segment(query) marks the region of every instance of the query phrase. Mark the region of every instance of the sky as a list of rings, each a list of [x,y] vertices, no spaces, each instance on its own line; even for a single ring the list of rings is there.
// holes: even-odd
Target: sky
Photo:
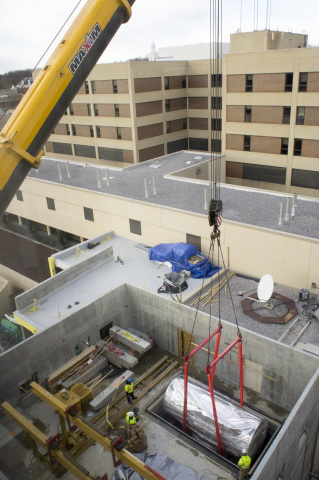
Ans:
[[[146,56],[150,49],[151,41],[155,42],[157,48],[171,46],[209,42],[209,0],[136,0],[132,10],[132,17],[127,24],[122,25],[99,61],[103,63],[127,60],[131,58]],[[0,40],[2,47],[0,53],[0,73],[27,68],[33,69],[79,0],[15,0],[5,2],[1,5],[0,28]],[[267,2],[271,7],[270,29],[288,31],[296,33],[308,33],[310,45],[319,46],[319,30],[318,26],[319,0],[272,0],[223,0],[223,42],[229,42],[229,35],[236,32],[240,27],[242,31],[262,30],[266,28]],[[255,6],[258,1],[258,26],[256,22]],[[42,66],[51,53],[52,48],[39,65]],[[78,10],[85,4],[87,0],[81,0]]]

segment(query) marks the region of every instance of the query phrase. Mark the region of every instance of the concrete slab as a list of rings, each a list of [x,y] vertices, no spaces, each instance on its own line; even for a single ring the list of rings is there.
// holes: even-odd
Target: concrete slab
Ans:
[[[113,326],[110,330],[110,337],[114,338],[122,343],[127,346],[140,353],[144,353],[152,348],[152,343],[145,340],[139,337],[132,335],[132,333],[117,326]]]
[[[111,345],[106,349],[104,350],[103,354],[109,361],[111,363],[119,368],[132,368],[138,363],[138,359],[137,358],[121,349],[118,345]],[[119,355],[115,352],[119,349],[122,353],[123,354]]]
[[[134,379],[134,375],[132,371],[127,370],[120,376],[115,380],[105,389],[91,401],[89,405],[91,409],[95,410],[95,411],[100,409],[104,407],[117,395],[123,393],[125,383],[128,378]]]

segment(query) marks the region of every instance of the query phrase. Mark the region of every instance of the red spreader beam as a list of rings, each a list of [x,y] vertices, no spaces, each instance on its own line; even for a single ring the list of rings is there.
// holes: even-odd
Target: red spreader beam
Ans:
[[[185,357],[184,380],[184,398],[183,419],[183,423],[182,427],[184,432],[186,432],[187,414],[187,395],[188,373],[188,360],[208,342],[212,338],[217,335],[214,355],[212,363],[207,365],[206,370],[208,378],[208,383],[211,396],[213,411],[216,434],[219,452],[222,456],[222,450],[221,439],[219,430],[217,413],[214,394],[213,381],[217,363],[238,344],[239,362],[240,392],[240,403],[243,407],[243,373],[242,350],[242,335],[238,332],[237,338],[218,356],[222,326],[220,324],[218,328],[211,335],[193,350],[190,354]]]

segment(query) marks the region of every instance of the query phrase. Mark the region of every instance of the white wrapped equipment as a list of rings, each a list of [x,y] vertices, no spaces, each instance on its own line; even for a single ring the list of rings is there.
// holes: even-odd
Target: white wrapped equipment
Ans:
[[[251,411],[246,408],[240,406],[223,394],[214,392],[218,424],[221,438],[222,450],[237,457],[241,456],[243,451],[247,451],[250,457],[254,457],[258,454],[265,439],[267,430],[268,423],[266,419]],[[203,443],[212,446],[217,447],[217,441],[211,397],[209,388],[202,385],[190,379],[188,383],[187,408],[187,428],[192,431],[194,437]],[[184,392],[184,377],[177,377],[170,384],[165,392],[163,407],[171,416],[182,422],[183,418]]]

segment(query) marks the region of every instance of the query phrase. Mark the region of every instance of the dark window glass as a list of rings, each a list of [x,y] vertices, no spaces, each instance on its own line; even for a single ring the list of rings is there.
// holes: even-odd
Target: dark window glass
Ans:
[[[285,84],[285,92],[292,92],[293,82],[293,73],[286,73]]]
[[[23,195],[21,190],[17,190],[16,195],[17,200],[19,201],[23,201]]]
[[[119,117],[120,115],[119,106],[118,104],[114,104],[115,117]]]
[[[183,121],[183,130],[187,129],[187,118],[184,118]]]
[[[101,135],[100,126],[96,126],[96,134],[97,138],[101,138]]]
[[[294,155],[297,156],[301,156],[302,154],[302,139],[295,139],[294,146]]]
[[[288,153],[289,139],[287,138],[281,138],[281,154],[283,155],[287,155]]]
[[[93,137],[94,137],[94,132],[93,127],[94,126],[90,125],[90,136]]]
[[[69,109],[70,107],[70,115],[74,115],[73,105],[71,103]]]
[[[86,220],[94,222],[94,218],[93,209],[87,207],[83,207],[84,211],[84,216]]]
[[[169,90],[169,77],[164,77],[164,86],[165,90]]]
[[[98,105],[96,104],[93,105],[94,109],[94,116],[99,116],[98,107]]]
[[[141,222],[136,220],[130,219],[129,220],[130,228],[130,232],[138,235],[142,235],[141,228]]]
[[[294,169],[292,169],[292,174],[291,185],[293,186],[305,188],[309,188],[319,190],[319,172],[313,171]]]
[[[168,112],[170,111],[170,101],[171,100],[167,99],[165,101],[165,111]]]
[[[183,97],[183,102],[182,107],[183,109],[187,109],[187,97]]]
[[[249,123],[251,122],[252,110],[252,106],[245,106],[245,122]]]
[[[219,154],[222,150],[222,143],[220,139],[212,139],[212,151],[215,152],[219,152]]]
[[[76,156],[79,156],[91,158],[96,158],[95,147],[93,146],[84,145],[80,145],[74,144],[74,151]]]
[[[183,76],[182,79],[182,88],[186,88],[187,87],[187,83],[186,76]]]
[[[73,136],[76,136],[76,129],[75,125],[71,124],[73,125],[71,125],[72,131]]]
[[[88,94],[89,94],[89,86],[88,81],[85,81],[85,93]]]
[[[222,123],[222,119],[220,118],[216,118],[218,119],[212,119],[212,130],[215,131],[221,131]]]
[[[304,125],[305,113],[305,107],[297,107],[296,124],[297,125]]]
[[[68,124],[66,124],[66,129],[67,135],[70,135],[70,129]]]
[[[171,133],[171,122],[169,121],[167,122],[166,123],[166,133]]]
[[[305,92],[307,91],[308,73],[302,72],[301,72],[299,76],[299,92]]]
[[[247,164],[243,164],[243,179],[256,181],[261,182],[273,183],[278,184],[284,185],[286,181],[286,169],[281,167],[272,167],[261,165]]]
[[[48,209],[53,210],[55,210],[55,203],[54,199],[47,197],[46,196],[47,205]]]
[[[222,109],[222,97],[212,97],[212,109]]]
[[[91,81],[91,84],[92,94],[95,94],[96,92],[96,85],[95,81]]]
[[[246,77],[246,92],[252,92],[253,90],[253,75],[251,74],[247,74]]]
[[[117,80],[112,80],[113,92],[115,94],[119,93],[118,92],[118,89]]]
[[[291,107],[283,107],[283,119],[282,123],[285,124],[290,124],[290,119]]]
[[[87,104],[87,109],[89,117],[91,114],[91,105],[89,104]]]
[[[117,137],[117,139],[121,140],[122,139],[121,128],[122,127],[116,127]]]
[[[251,137],[249,136],[244,136],[244,151],[250,151],[251,145]]]
[[[212,87],[222,87],[222,74],[212,74]]]

